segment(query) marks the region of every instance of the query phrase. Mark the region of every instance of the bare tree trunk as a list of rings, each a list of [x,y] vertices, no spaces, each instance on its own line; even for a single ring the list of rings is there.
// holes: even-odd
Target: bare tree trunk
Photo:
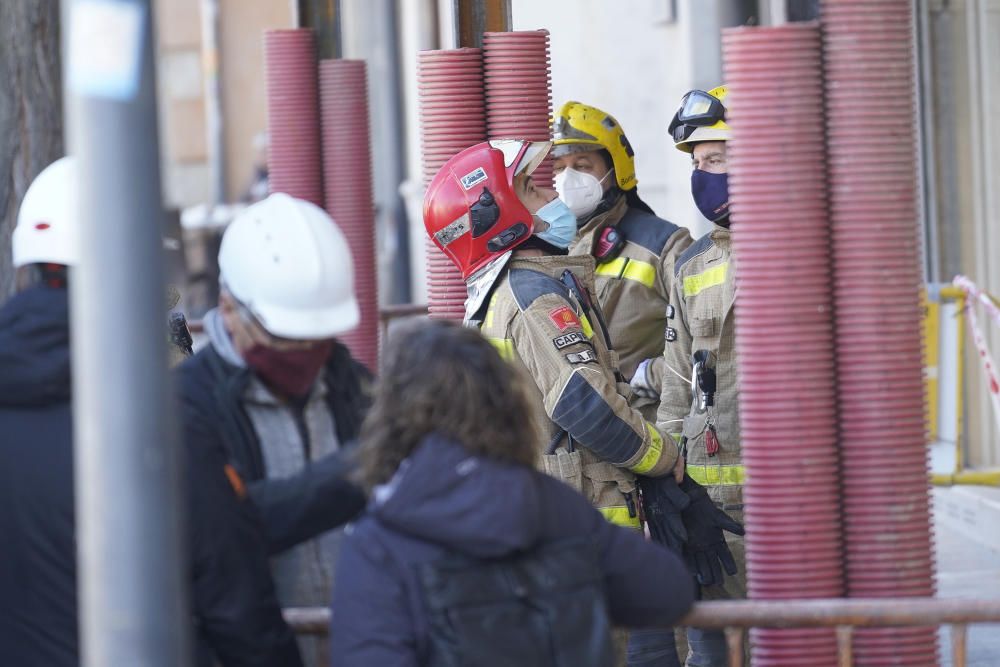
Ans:
[[[51,162],[63,155],[63,117],[60,69],[60,28],[58,0],[0,0],[0,301],[11,292],[13,285],[10,239],[16,220],[17,211],[26,189],[36,175]]]

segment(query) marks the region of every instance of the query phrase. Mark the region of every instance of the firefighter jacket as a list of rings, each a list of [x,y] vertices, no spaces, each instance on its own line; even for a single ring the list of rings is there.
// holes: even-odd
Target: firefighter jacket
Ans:
[[[707,487],[714,500],[730,513],[741,512],[743,473],[738,415],[738,388],[735,355],[734,324],[735,270],[730,251],[730,232],[718,226],[687,249],[677,261],[673,291],[674,317],[668,319],[664,359],[669,369],[664,375],[657,423],[665,433],[687,436],[687,472],[696,481]],[[698,399],[691,392],[692,352],[706,349],[715,355],[717,380],[714,405],[701,414],[692,404]],[[714,431],[719,451],[709,456],[712,447],[710,430]]]
[[[659,431],[628,405],[629,385],[616,379],[616,357],[609,349],[596,310],[584,303],[593,293],[593,260],[588,257],[514,257],[494,288],[480,328],[506,359],[522,368],[534,380],[537,390],[537,405],[542,405],[549,421],[546,441],[539,448],[553,452],[542,456],[545,471],[560,478],[583,492],[608,520],[620,525],[639,527],[634,474],[660,476],[673,469],[678,451],[672,438],[665,441]],[[569,269],[588,294],[577,295],[562,279]]]
[[[621,372],[630,379],[643,359],[653,359],[650,369],[651,386],[656,386],[662,382],[664,337],[675,264],[678,257],[692,242],[687,230],[640,209],[628,205],[622,194],[609,209],[594,216],[583,226],[570,250],[571,255],[593,255],[597,263],[595,273],[596,293],[607,322],[615,352],[620,356]],[[612,225],[624,239],[621,249],[603,261],[599,259],[602,232]],[[655,401],[639,400],[633,403],[651,420],[655,415]]]
[[[680,440],[681,433],[687,437],[686,471],[689,476],[707,488],[712,500],[737,521],[743,522],[742,486],[744,479],[738,410],[738,390],[734,331],[735,267],[731,253],[730,230],[718,226],[690,246],[677,260],[672,291],[673,317],[668,317],[664,358],[667,368],[664,374],[657,423],[661,431]],[[703,412],[698,409],[698,396],[691,389],[692,354],[699,350],[708,350],[715,356],[716,386],[713,405]],[[727,533],[726,539],[739,569],[737,576],[727,576],[721,586],[703,587],[701,594],[703,599],[733,599],[746,597],[746,579],[744,539]]]

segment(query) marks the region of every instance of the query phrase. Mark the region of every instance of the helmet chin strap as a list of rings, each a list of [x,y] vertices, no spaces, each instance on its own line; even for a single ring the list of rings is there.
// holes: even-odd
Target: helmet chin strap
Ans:
[[[525,249],[533,249],[542,251],[545,255],[559,255],[563,256],[568,255],[568,249],[560,248],[545,241],[536,235],[532,235],[525,241],[518,246],[515,251]]]

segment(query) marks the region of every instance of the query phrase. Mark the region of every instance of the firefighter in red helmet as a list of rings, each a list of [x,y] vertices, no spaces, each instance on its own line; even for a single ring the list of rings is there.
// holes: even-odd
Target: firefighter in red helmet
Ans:
[[[537,187],[529,176],[548,154],[551,143],[506,140],[480,143],[461,152],[444,165],[429,186],[424,203],[424,222],[429,235],[459,268],[468,286],[465,323],[476,326],[507,360],[524,368],[536,382],[538,406],[543,406],[549,421],[545,442],[539,443],[545,470],[579,489],[610,522],[639,529],[640,523],[634,475],[660,476],[684,470],[675,440],[665,437],[628,404],[629,386],[622,381],[597,302],[593,299],[594,263],[590,256],[569,257],[566,250],[576,235],[576,218],[553,190]]]

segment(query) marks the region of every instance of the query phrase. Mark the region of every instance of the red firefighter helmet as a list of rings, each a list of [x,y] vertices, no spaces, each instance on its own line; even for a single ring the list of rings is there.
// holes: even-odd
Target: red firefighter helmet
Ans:
[[[551,147],[551,142],[533,142],[517,140],[496,140],[478,144],[464,150],[447,161],[431,181],[424,199],[423,217],[426,230],[433,241],[461,271],[463,278],[467,278],[495,258],[513,249],[528,239],[533,234],[533,216],[520,200],[513,187],[514,177],[520,174],[531,174],[543,160]]]

